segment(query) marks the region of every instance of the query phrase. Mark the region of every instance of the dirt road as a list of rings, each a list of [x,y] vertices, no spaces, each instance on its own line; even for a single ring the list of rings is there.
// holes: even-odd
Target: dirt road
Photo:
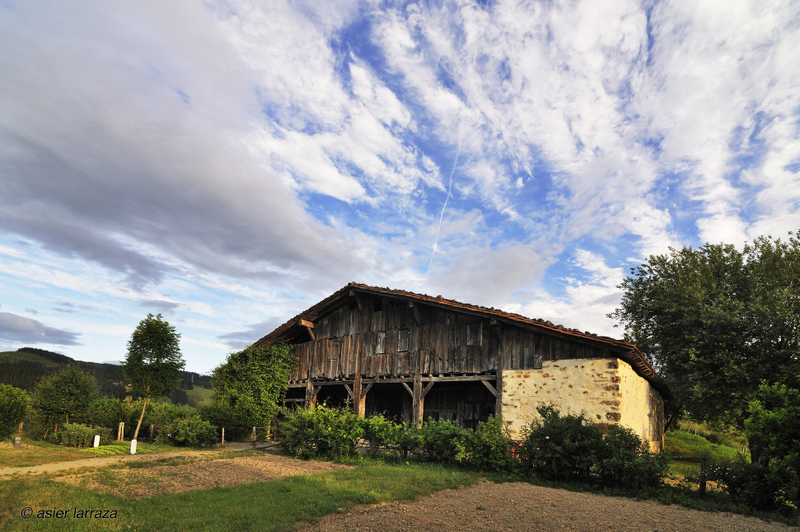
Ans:
[[[326,516],[316,525],[300,528],[306,531],[334,532],[439,530],[444,531],[553,531],[569,530],[590,532],[605,531],[635,532],[644,531],[718,531],[722,532],[781,531],[798,531],[796,527],[729,513],[705,512],[648,501],[643,501],[547,488],[517,482],[500,484],[483,482],[474,486],[439,492],[414,501],[359,507],[347,513]]]

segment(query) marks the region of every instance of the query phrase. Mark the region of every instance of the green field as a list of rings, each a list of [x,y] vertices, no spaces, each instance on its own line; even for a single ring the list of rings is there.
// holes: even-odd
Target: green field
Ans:
[[[711,443],[704,437],[692,434],[683,430],[669,430],[665,436],[665,442],[666,452],[672,456],[706,458],[712,462],[731,460],[735,459],[741,454],[739,450],[728,446]],[[670,474],[683,477],[700,475],[700,464],[673,460],[670,465]]]
[[[32,530],[290,530],[295,523],[314,520],[329,513],[340,512],[359,504],[368,504],[413,498],[444,489],[473,484],[481,478],[478,474],[458,469],[426,464],[392,465],[376,461],[364,461],[359,467],[330,473],[285,478],[273,481],[202,490],[172,495],[161,495],[138,500],[100,494],[82,488],[61,483],[46,477],[12,479],[0,482],[0,528]],[[117,516],[112,519],[75,519],[72,513],[74,508],[114,510]],[[36,512],[45,509],[68,510],[68,515],[61,519],[36,519]],[[20,514],[26,506],[34,511],[34,517],[24,520]]]

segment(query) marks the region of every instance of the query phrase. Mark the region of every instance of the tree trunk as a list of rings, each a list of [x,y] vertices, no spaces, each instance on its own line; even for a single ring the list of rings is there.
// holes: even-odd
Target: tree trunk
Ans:
[[[138,433],[140,429],[143,419],[145,412],[148,399],[147,397],[144,397],[144,400],[143,409],[141,414],[134,434],[133,439],[138,441]]]

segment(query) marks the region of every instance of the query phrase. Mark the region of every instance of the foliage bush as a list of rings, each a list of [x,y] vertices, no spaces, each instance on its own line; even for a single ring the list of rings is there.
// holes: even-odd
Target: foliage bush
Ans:
[[[154,438],[158,441],[163,442],[167,440],[167,434],[171,433],[173,428],[179,421],[191,418],[199,415],[197,409],[187,405],[176,405],[166,401],[164,402],[149,402],[144,424],[145,433],[149,433],[149,425],[154,425]]]
[[[113,438],[111,429],[103,427],[94,427],[78,423],[65,423],[60,426],[58,430],[49,434],[47,438],[51,443],[71,447],[88,447],[93,446],[95,435],[100,435],[100,445],[105,445],[110,444]]]
[[[457,457],[459,462],[470,465],[481,470],[496,471],[508,471],[514,468],[515,461],[511,454],[511,438],[501,418],[491,416],[486,422],[479,423],[477,431],[464,431],[459,445],[460,451]]]
[[[65,423],[85,421],[91,405],[98,396],[98,385],[94,376],[86,374],[77,365],[71,363],[56,374],[43,378],[36,387],[31,398],[31,406],[34,419],[44,430],[45,435],[51,429],[57,430],[60,424]]]
[[[282,439],[281,444],[288,452],[300,458],[339,458],[357,455],[357,444],[365,435],[364,423],[347,407],[339,408],[329,407],[324,404],[307,410],[297,409],[288,413],[281,427]]]
[[[562,416],[554,406],[544,404],[536,408],[540,418],[535,419],[522,432],[524,444],[520,452],[520,459],[525,466],[543,478],[551,480],[588,480],[593,467],[597,460],[597,454],[603,443],[603,434],[601,429],[593,424],[583,415],[569,414]]]
[[[629,489],[638,492],[659,487],[667,473],[669,465],[669,459],[665,453],[652,454],[645,443],[629,428],[621,426],[611,426],[597,453],[597,460],[595,470],[599,481],[603,486]]]
[[[292,345],[285,343],[279,343],[268,348],[254,346],[250,346],[239,352],[229,354],[225,362],[214,370],[214,389],[213,406],[205,407],[204,414],[226,429],[226,439],[245,439],[250,435],[253,426],[262,427],[269,427],[280,411],[280,406],[288,384],[290,371],[296,362]]]
[[[217,427],[204,420],[198,415],[194,415],[190,417],[179,419],[172,424],[168,438],[177,446],[181,446],[196,447],[208,445],[213,445],[218,442],[217,431]]]
[[[389,447],[398,443],[400,434],[405,430],[403,426],[386,419],[382,414],[361,419],[361,424],[364,431],[364,438],[369,441],[371,454],[375,455],[379,454],[382,450],[386,451]]]
[[[706,479],[720,483],[722,490],[726,492],[738,503],[757,510],[774,510],[781,506],[781,490],[783,483],[780,473],[774,468],[747,462],[743,456],[736,460],[710,464]]]
[[[30,399],[27,393],[23,390],[7,384],[0,384],[0,440],[7,438],[15,433],[18,429],[19,424],[23,421],[29,411],[30,405]]]
[[[424,459],[434,462],[447,463],[454,463],[458,462],[459,453],[463,455],[464,450],[463,441],[466,436],[466,431],[453,421],[447,420],[438,420],[428,419],[418,431],[421,441],[420,451]]]

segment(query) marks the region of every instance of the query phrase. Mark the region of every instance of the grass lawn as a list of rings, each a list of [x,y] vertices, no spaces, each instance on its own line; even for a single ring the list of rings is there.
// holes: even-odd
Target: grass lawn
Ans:
[[[392,465],[377,461],[365,461],[357,468],[322,474],[286,478],[278,480],[134,500],[104,495],[44,478],[32,479],[12,479],[0,483],[0,528],[28,530],[225,530],[288,530],[297,522],[314,520],[329,513],[346,510],[356,505],[409,499],[444,489],[473,484],[482,477],[477,473],[436,465],[412,463],[407,465]],[[74,508],[116,510],[116,519],[80,519],[73,517]],[[37,511],[48,510],[67,510],[67,516],[59,519],[36,519]],[[33,510],[35,516],[24,520],[20,514],[26,506]]]
[[[713,461],[734,460],[741,452],[731,447],[711,443],[701,436],[694,435],[682,430],[671,430],[666,433],[665,438],[666,451],[669,455],[689,457],[703,457]],[[676,461],[671,461],[669,472],[672,475],[689,476],[698,476],[700,472],[700,464]]]
[[[27,467],[50,463],[62,462],[106,456],[129,454],[130,450],[130,442],[116,443],[93,448],[77,449],[34,440],[23,440],[23,443],[32,446],[21,449],[17,449],[6,447],[0,448],[0,468],[15,467]],[[166,445],[144,443],[137,443],[137,454],[159,453],[166,452],[191,452],[198,449],[187,449]]]

